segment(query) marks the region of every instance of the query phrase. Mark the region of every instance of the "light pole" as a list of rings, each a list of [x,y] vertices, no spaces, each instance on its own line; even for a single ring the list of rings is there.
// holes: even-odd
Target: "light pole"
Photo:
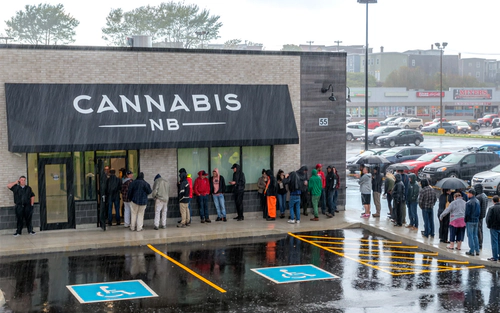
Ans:
[[[313,41],[307,41],[305,42],[309,43],[309,51],[311,51],[311,44],[315,42]]]
[[[337,41],[333,41],[337,44],[337,53],[339,50],[339,44],[343,42],[338,40]]]
[[[368,150],[368,115],[368,50],[369,52],[368,43],[368,4],[371,3],[377,3],[377,0],[357,0],[358,3],[365,3],[366,5],[366,34],[365,57],[365,151]]]
[[[197,31],[194,33],[198,36],[197,37],[201,38],[201,47],[203,50],[203,44],[205,38],[206,40],[206,35],[210,33],[207,31]]]
[[[443,121],[443,105],[442,100],[443,96],[442,95],[443,91],[442,76],[443,78],[442,67],[443,51],[447,45],[448,43],[446,42],[441,43],[443,44],[437,43],[435,43],[436,47],[440,50],[440,128],[437,133],[444,134],[445,132],[445,130],[444,130],[442,125]]]

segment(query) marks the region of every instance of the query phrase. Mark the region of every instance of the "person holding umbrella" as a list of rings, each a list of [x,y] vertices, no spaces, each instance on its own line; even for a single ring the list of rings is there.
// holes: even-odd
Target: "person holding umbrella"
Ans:
[[[465,232],[465,225],[466,225],[464,220],[466,203],[459,192],[457,192],[453,195],[454,199],[449,205],[439,216],[440,221],[443,221],[445,217],[449,217],[450,240],[449,241],[448,249],[455,249],[454,245],[456,242],[456,249],[461,251],[461,245],[463,241]]]

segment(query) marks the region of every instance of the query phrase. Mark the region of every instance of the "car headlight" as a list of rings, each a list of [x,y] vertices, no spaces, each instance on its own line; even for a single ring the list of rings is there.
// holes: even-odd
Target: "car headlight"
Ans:
[[[484,180],[483,183],[490,183],[495,181],[497,179],[495,178],[488,178]]]
[[[445,167],[441,167],[437,169],[437,172],[441,172],[446,171],[447,168]]]

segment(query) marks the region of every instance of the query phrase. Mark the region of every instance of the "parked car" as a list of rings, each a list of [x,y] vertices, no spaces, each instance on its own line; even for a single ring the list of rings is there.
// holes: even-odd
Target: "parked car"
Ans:
[[[359,164],[355,164],[361,157],[371,155],[379,155],[387,150],[386,148],[376,148],[374,149],[370,149],[362,152],[357,155],[350,158],[346,160],[346,166],[350,173],[354,173],[355,171],[359,170]]]
[[[468,123],[460,121],[451,121],[450,123],[453,125],[457,126],[457,132],[460,133],[471,133],[472,130]]]
[[[436,118],[432,120],[433,121],[427,122],[423,125],[425,126],[428,126],[434,123],[438,123],[440,122],[440,118]],[[442,118],[442,121],[445,122],[448,120],[446,118]]]
[[[380,146],[388,146],[393,147],[397,145],[407,145],[412,143],[416,146],[421,145],[419,144],[425,140],[421,132],[415,130],[407,129],[401,129],[392,132],[387,135],[378,137],[376,140],[376,144]]]
[[[479,124],[475,122],[471,122],[467,120],[460,120],[460,122],[464,122],[468,124],[471,128],[474,131],[478,131],[480,128]]]
[[[500,155],[500,144],[489,143],[491,144],[486,144],[481,146],[477,148],[477,151],[484,152],[492,152],[496,153]]]
[[[494,136],[500,136],[500,128],[495,128],[491,130],[491,135]]]
[[[368,119],[368,129],[374,129],[380,126],[379,121],[375,119]]]
[[[500,164],[500,158],[498,154],[489,152],[458,152],[452,153],[446,157],[440,162],[430,164],[424,167],[420,178],[426,178],[430,180],[432,184],[434,184],[441,179],[447,177],[454,177],[466,180],[471,180],[474,175],[479,172],[491,169],[495,166]]]
[[[500,195],[500,165],[497,166],[492,168],[492,169],[477,173],[473,177],[471,182],[472,186],[478,184],[482,184],[484,192],[488,195]]]
[[[389,122],[388,125],[393,126],[398,126],[399,124],[399,123],[403,122],[407,119],[409,118],[405,117],[399,117],[394,120]]]
[[[495,118],[493,119],[491,124],[492,128],[496,128],[500,127],[500,118]]]
[[[401,128],[410,129],[408,128],[417,129],[421,129],[423,126],[423,120],[419,118],[410,118],[402,122],[400,122],[398,126]]]
[[[352,115],[350,114],[346,114],[346,123],[348,123],[352,121]]]
[[[458,127],[455,125],[450,124],[452,123],[447,122],[443,122],[442,121],[442,126],[446,133],[450,133],[452,134],[457,132],[458,131]],[[437,122],[439,123],[434,123],[428,126],[424,126],[421,130],[423,132],[432,132],[436,133],[440,127],[440,125],[441,123]]]
[[[423,155],[427,153],[432,152],[432,149],[421,147],[397,147],[387,150],[380,155],[384,157],[393,164],[398,163],[409,160],[414,160]],[[386,164],[381,168],[381,172],[385,172],[387,168],[390,164]]]
[[[362,123],[351,122],[346,125],[346,140],[349,141],[360,138],[365,136],[365,127]]]
[[[500,116],[497,114],[488,114],[484,116],[481,118],[477,119],[477,123],[481,126],[480,127],[484,126],[489,127],[491,124],[494,118],[498,118]]]
[[[407,173],[413,173],[419,177],[423,168],[427,165],[435,162],[439,162],[452,152],[429,152],[422,155],[414,160],[407,160],[400,163],[409,167],[409,170],[404,171]]]
[[[384,120],[379,122],[380,126],[387,126],[389,122],[396,120],[399,117],[390,116],[392,117],[388,117]]]
[[[401,129],[400,127],[396,126],[380,126],[373,130],[368,132],[368,143],[373,143],[375,144],[376,139],[381,136],[387,135],[393,131]]]
[[[393,116],[402,117],[402,116],[406,116],[408,115],[404,112],[397,112],[391,115]]]

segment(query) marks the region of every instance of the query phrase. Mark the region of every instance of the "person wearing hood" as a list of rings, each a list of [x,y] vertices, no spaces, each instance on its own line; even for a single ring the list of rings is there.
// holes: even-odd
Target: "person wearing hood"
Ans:
[[[466,255],[473,256],[479,256],[480,252],[479,248],[478,235],[478,223],[481,211],[480,202],[475,198],[476,192],[472,188],[467,191],[468,199],[466,206],[464,220],[466,224],[466,230],[468,239],[469,251],[465,252]]]
[[[191,204],[193,196],[193,182],[191,176],[191,174],[187,172],[185,168],[181,168],[179,171],[179,174],[184,173],[186,173],[186,180],[188,181],[189,187],[189,196],[188,205],[190,220],[188,226],[191,222],[192,211]],[[180,181],[177,184],[179,189]],[[182,221],[180,220],[177,222],[179,223]]]
[[[364,207],[364,213],[360,214],[362,218],[369,218],[370,216],[370,206],[371,200],[372,184],[372,180],[371,175],[368,170],[368,167],[364,167],[363,170],[361,177],[358,173],[357,177],[359,178],[358,183],[360,187],[361,198],[363,207]]]
[[[442,189],[442,192],[438,199],[438,210],[437,214],[439,219],[439,230],[438,230],[440,242],[443,243],[449,243],[448,238],[448,234],[450,223],[450,215],[444,215],[441,219],[442,214],[446,209],[454,200],[454,196],[451,191],[452,190],[446,189]],[[464,203],[464,210],[465,208],[465,201]],[[451,229],[450,234],[451,236]]]
[[[191,218],[190,215],[189,206],[190,196],[189,198],[190,192],[190,185],[187,179],[187,173],[183,170],[179,175],[179,185],[178,192],[179,208],[181,216],[181,221],[176,226],[180,228],[184,228],[190,225]]]
[[[393,212],[394,226],[401,227],[403,219],[403,212],[405,208],[406,195],[404,183],[402,182],[402,178],[400,174],[395,174],[395,181],[394,186],[391,193],[393,201]]]
[[[194,193],[198,199],[198,204],[200,213],[201,223],[212,223],[209,217],[208,204],[208,196],[210,193],[210,183],[208,179],[208,174],[204,170],[198,171],[198,176],[195,181],[194,186]]]
[[[266,197],[267,207],[267,211],[268,217],[265,219],[268,221],[274,221],[276,218],[276,207],[277,197],[276,199],[277,191],[277,183],[272,171],[270,169],[266,171],[266,178],[267,176],[266,186],[264,190],[264,193]]]
[[[382,187],[383,179],[378,167],[374,167],[372,173],[372,185],[373,199],[376,210],[376,212],[372,216],[377,218],[380,217],[381,208],[381,204],[380,200],[382,191]]]
[[[328,218],[332,218],[338,210],[337,205],[338,190],[340,187],[340,178],[335,167],[333,166],[327,166],[326,186],[326,190],[328,202],[328,210],[327,214],[326,214]]]
[[[434,235],[434,221],[433,208],[437,200],[437,196],[435,191],[430,185],[428,179],[423,179],[421,182],[421,188],[418,199],[418,203],[421,209],[424,223],[424,231],[421,232],[424,237],[428,238],[430,235],[433,239]]]
[[[154,229],[158,230],[160,222],[161,217],[162,228],[166,228],[167,216],[168,205],[169,193],[169,186],[167,181],[163,178],[162,178],[160,174],[157,174],[154,179],[153,189],[152,196],[155,200],[155,206]]]
[[[267,207],[267,203],[266,196],[264,192],[265,189],[268,181],[268,178],[266,174],[266,170],[262,168],[261,175],[257,182],[257,186],[258,190],[257,190],[259,198],[261,210],[262,210],[264,219],[268,218]]]
[[[323,190],[322,185],[322,181],[321,177],[317,174],[318,172],[315,168],[314,170],[313,168],[311,177],[309,180],[308,186],[308,190],[311,194],[311,200],[313,208],[313,212],[314,216],[311,220],[312,221],[319,221],[318,207],[318,203],[321,197],[322,191]]]
[[[122,180],[121,195],[122,193],[122,200],[124,203],[124,227],[130,227],[131,219],[131,203],[129,198],[128,197],[128,190],[130,185],[133,180],[132,178],[133,176],[133,172],[129,170],[125,172],[125,176]]]
[[[238,221],[243,221],[244,217],[243,210],[244,212],[243,204],[243,200],[246,182],[245,176],[241,169],[240,165],[235,162],[231,168],[233,171],[233,180],[229,182],[233,187],[234,198],[237,212],[237,216],[234,218]]]
[[[296,172],[300,182],[300,187],[301,191],[300,196],[300,204],[302,207],[304,216],[308,216],[308,206],[309,202],[308,191],[308,175],[307,177],[308,167],[304,165],[303,164]],[[300,216],[299,219],[300,221]]]
[[[456,242],[456,250],[461,250],[461,245],[463,241],[465,232],[465,227],[466,225],[464,220],[466,203],[459,192],[456,192],[453,196],[453,200],[444,210],[439,216],[440,221],[444,220],[444,218],[448,216],[450,237],[449,244],[446,248],[454,250],[455,248],[454,246]]]
[[[116,171],[112,168],[110,171],[110,175],[107,181],[106,186],[106,192],[108,196],[109,200],[108,213],[108,226],[112,226],[113,215],[112,214],[114,204],[115,213],[116,225],[121,225],[120,208],[121,181],[116,175]]]
[[[389,218],[394,219],[392,200],[393,200],[392,196],[392,192],[395,182],[395,177],[392,172],[387,171],[385,176],[384,185],[384,194],[386,198],[389,212],[388,213]]]
[[[225,190],[225,186],[226,186],[224,177],[220,174],[218,168],[214,168],[212,172],[212,176],[210,179],[210,192],[212,195],[214,203],[217,213],[218,217],[217,217],[216,221],[222,221],[227,222],[226,216],[225,201],[224,194]]]
[[[410,173],[409,176],[410,182],[407,200],[407,203],[410,221],[406,228],[410,228],[412,230],[418,230],[418,217],[417,210],[418,202],[418,198],[420,190],[420,186],[418,185],[416,176],[414,173]]]
[[[307,193],[307,189],[304,192],[303,189],[304,184],[307,188],[307,182],[302,180],[304,172],[307,171],[307,167],[303,166],[299,170],[291,172],[284,176],[286,177],[282,180],[283,184],[287,185],[290,192],[289,206],[290,214],[290,218],[287,222],[291,224],[300,223],[300,210],[302,198],[302,193]]]
[[[149,184],[144,179],[144,173],[140,172],[135,180],[130,184],[129,189],[127,194],[127,198],[131,200],[131,218],[130,231],[138,230],[136,231],[142,231],[143,229],[144,214],[146,207],[148,199],[148,195],[152,193],[152,190]]]
[[[482,249],[483,239],[483,221],[486,215],[489,200],[483,189],[483,185],[479,183],[479,184],[474,185],[474,188],[476,192],[476,198],[479,202],[480,203],[481,211],[478,224],[478,235],[479,245],[480,249]]]
[[[321,208],[323,216],[324,215],[326,215],[327,211],[326,192],[326,178],[325,174],[322,169],[324,165],[320,164],[316,164],[317,175],[321,178],[322,184],[322,191],[321,196],[319,200],[319,204],[321,204]]]

